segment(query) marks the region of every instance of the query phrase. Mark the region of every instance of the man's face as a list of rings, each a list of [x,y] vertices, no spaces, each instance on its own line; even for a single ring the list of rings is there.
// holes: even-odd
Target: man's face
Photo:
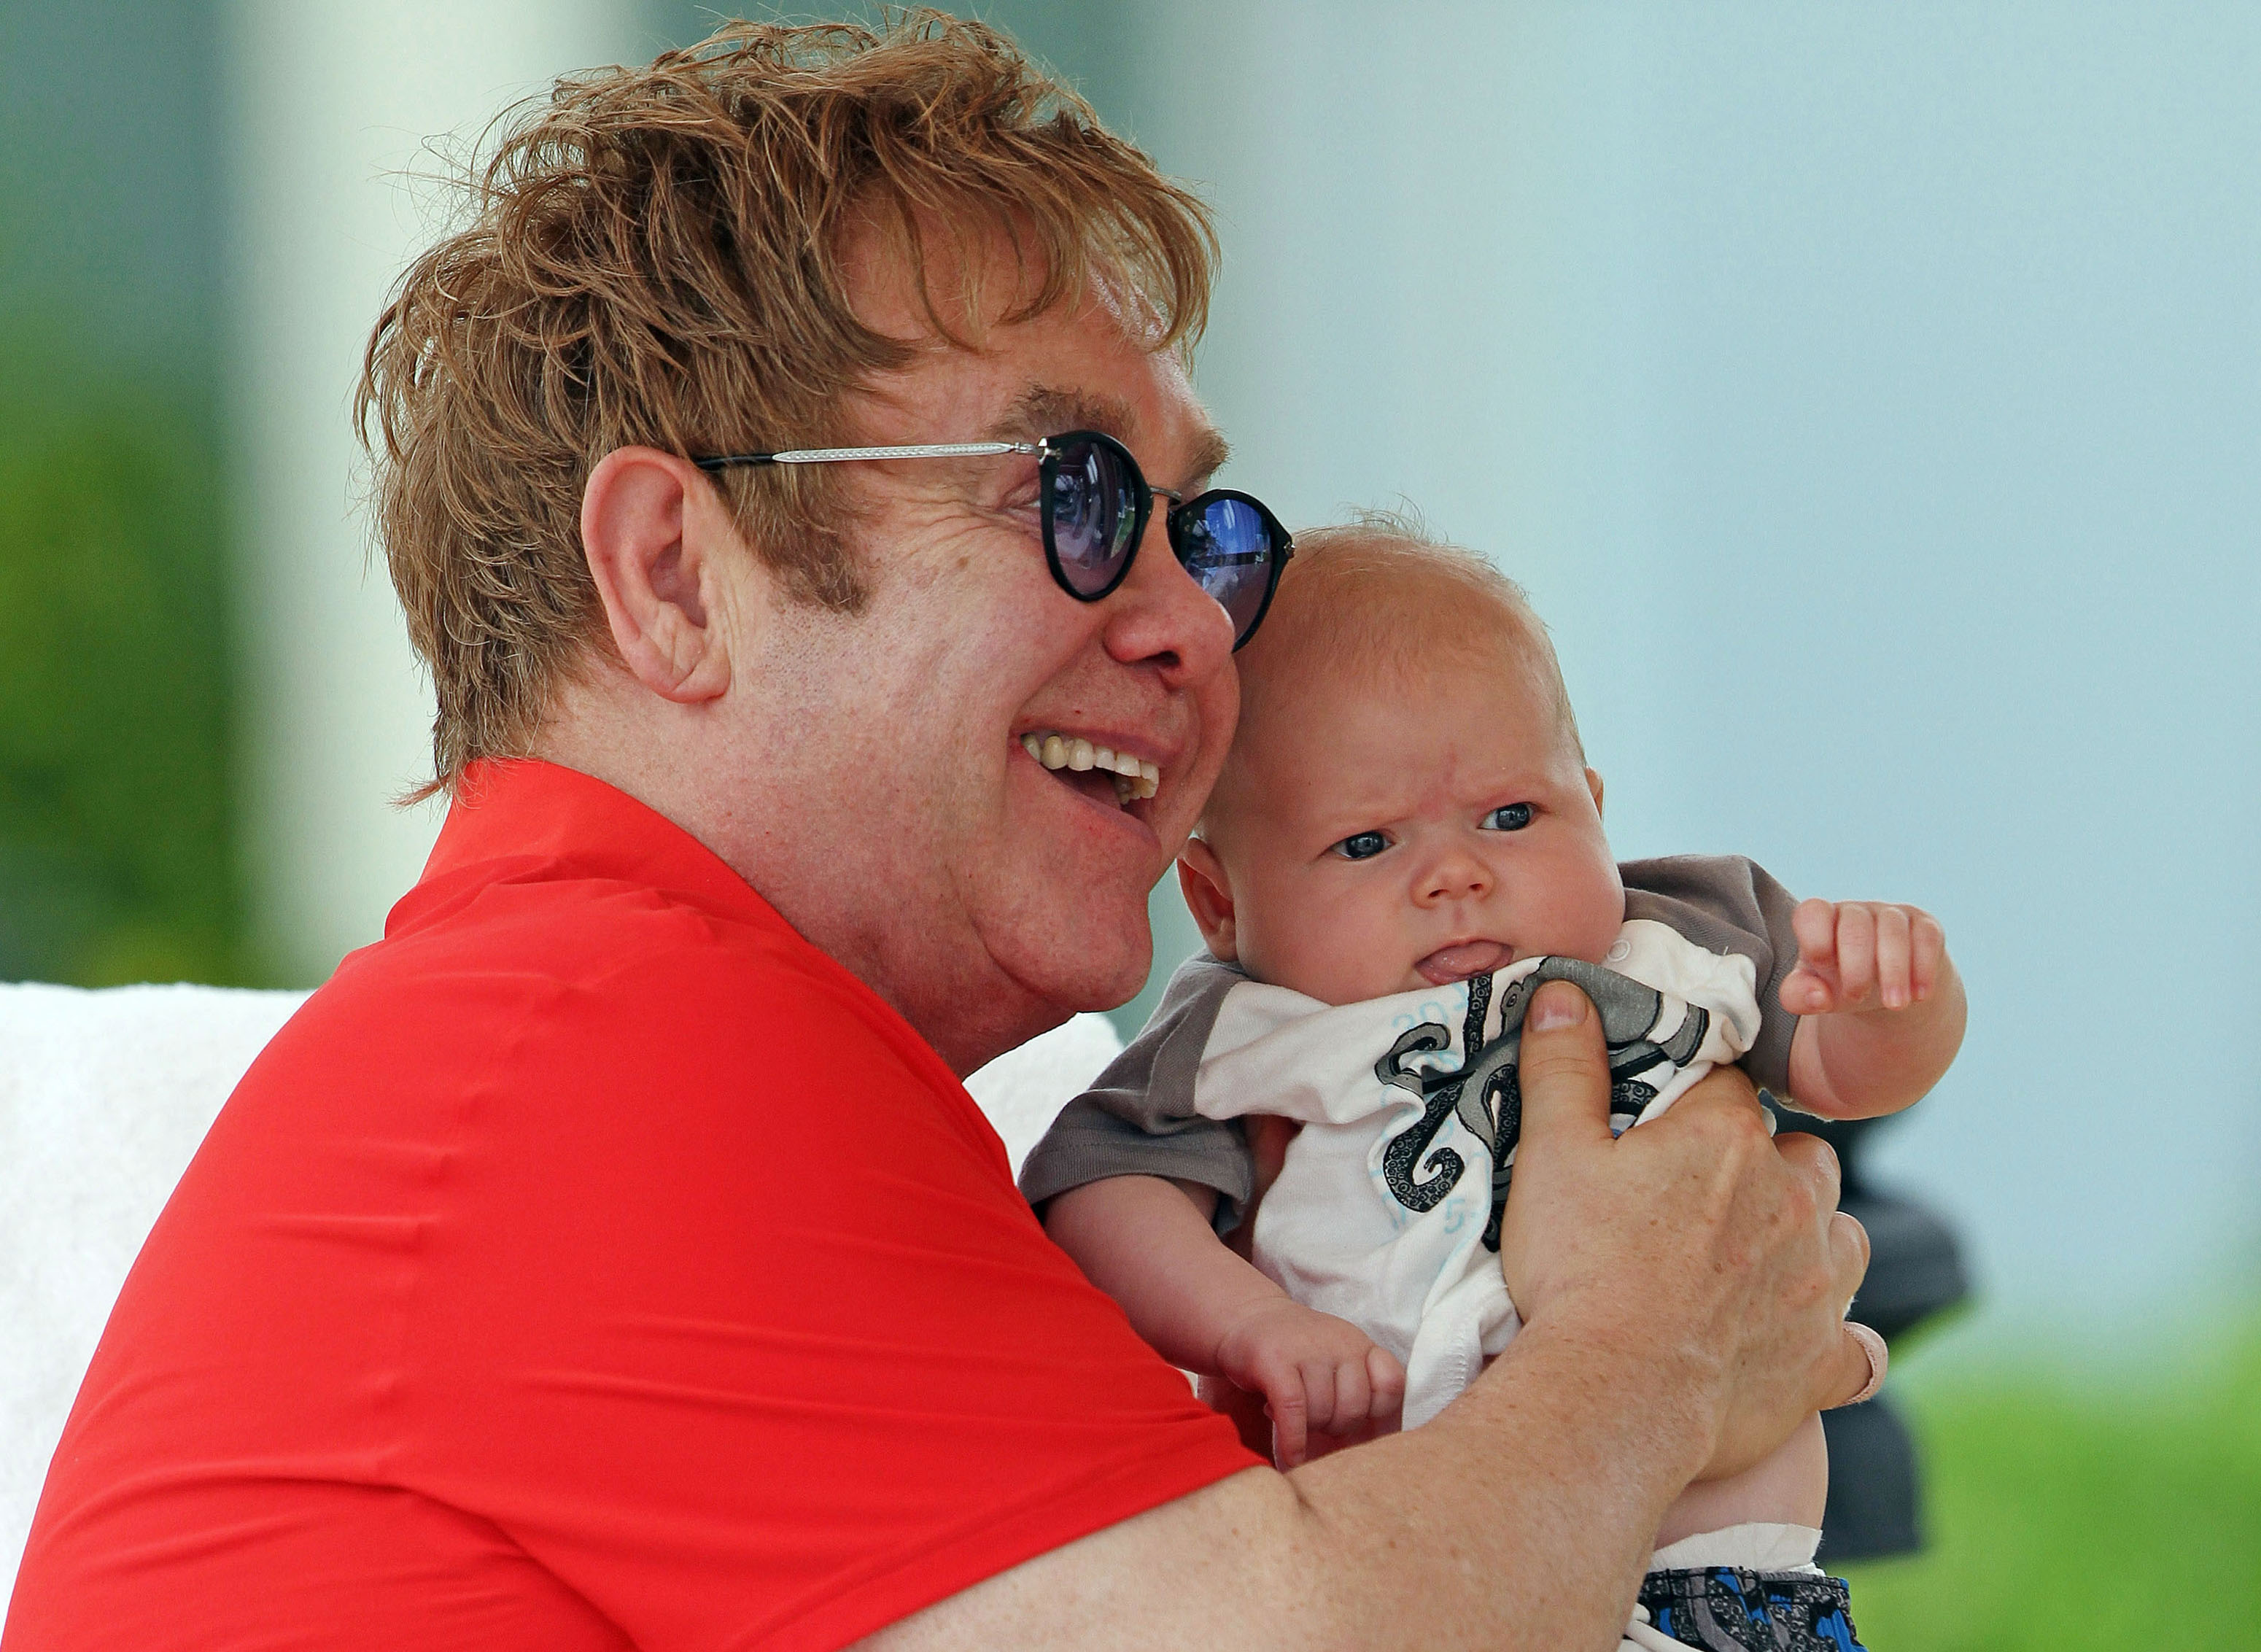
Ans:
[[[763,886],[796,926],[880,991],[962,1071],[1077,1010],[1121,1003],[1144,983],[1152,957],[1145,899],[1189,831],[1230,743],[1237,707],[1231,623],[1172,557],[1158,508],[1126,582],[1102,602],[1076,601],[1049,574],[1040,538],[1034,456],[859,463],[850,489],[857,514],[851,529],[872,597],[863,614],[843,618],[773,600],[741,657],[762,688],[742,703],[763,717],[788,720],[746,743],[772,772],[750,777],[771,798],[789,769],[791,808],[749,829],[800,837],[754,860],[792,859],[799,872]],[[975,352],[937,344],[851,406],[855,442],[937,442],[1098,428],[1123,441],[1152,485],[1188,493],[1202,489],[1224,452],[1174,358],[1149,350],[1095,301],[987,331]],[[1024,750],[1023,736],[1056,734],[1143,758],[1161,771],[1157,795],[1124,803],[1102,773],[1047,771]],[[857,297],[867,320],[898,337],[922,334],[925,321],[906,284],[882,266]]]

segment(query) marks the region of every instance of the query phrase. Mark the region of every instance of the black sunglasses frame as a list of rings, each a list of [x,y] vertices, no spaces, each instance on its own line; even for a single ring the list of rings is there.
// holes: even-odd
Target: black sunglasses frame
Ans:
[[[1173,554],[1182,568],[1188,566],[1187,524],[1213,502],[1236,501],[1254,510],[1273,545],[1263,593],[1253,617],[1236,633],[1235,651],[1254,636],[1274,600],[1282,571],[1293,554],[1293,538],[1266,505],[1245,492],[1227,489],[1213,489],[1188,499],[1148,483],[1127,446],[1103,432],[1079,430],[1045,437],[1035,442],[1000,441],[794,450],[693,457],[692,463],[712,474],[731,467],[930,457],[960,457],[1032,452],[1039,456],[1041,535],[1048,567],[1058,586],[1080,602],[1096,602],[1111,594],[1128,578],[1151,522],[1156,494],[1172,501],[1164,516],[1164,529]],[[1092,592],[1080,591],[1072,580],[1059,554],[1056,539],[1054,499],[1062,451],[1080,442],[1099,447],[1120,463],[1135,499],[1132,535],[1120,564],[1102,587]]]
[[[1237,490],[1212,489],[1188,499],[1147,483],[1134,457],[1122,442],[1102,432],[1080,430],[1044,438],[1041,443],[1040,485],[1044,493],[1039,520],[1047,561],[1057,584],[1079,600],[1094,603],[1111,594],[1128,577],[1152,521],[1153,499],[1158,494],[1172,502],[1164,517],[1164,529],[1174,556],[1184,568],[1189,554],[1184,542],[1185,524],[1214,501],[1237,501],[1255,510],[1273,544],[1265,588],[1253,617],[1236,633],[1235,651],[1253,636],[1271,607],[1281,572],[1292,555],[1292,538],[1267,506],[1253,496]],[[1113,577],[1099,590],[1086,594],[1072,583],[1056,548],[1053,500],[1060,450],[1076,442],[1093,444],[1112,454],[1123,466],[1137,502],[1130,546]]]

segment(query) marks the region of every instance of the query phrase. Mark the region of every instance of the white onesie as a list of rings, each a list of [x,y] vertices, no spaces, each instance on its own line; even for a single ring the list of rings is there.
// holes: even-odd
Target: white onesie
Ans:
[[[1238,1222],[1253,1192],[1250,1154],[1233,1118],[1268,1114],[1302,1120],[1278,1179],[1258,1208],[1252,1248],[1256,1264],[1298,1301],[1353,1323],[1407,1367],[1406,1426],[1426,1422],[1469,1384],[1519,1326],[1497,1257],[1497,1224],[1521,1122],[1516,1067],[1525,1006],[1543,980],[1570,979],[1595,1002],[1610,1049],[1613,1129],[1662,1112],[1716,1062],[1741,1059],[1759,1083],[1784,1091],[1794,1016],[1761,1013],[1797,960],[1793,897],[1762,869],[1737,858],[1677,857],[1622,866],[1631,912],[1604,966],[1537,958],[1461,984],[1338,1007],[1261,982],[1203,957],[1182,966],[1140,1038],[1056,1122],[1023,1168],[1022,1187],[1035,1203],[1106,1175],[1149,1174],[1216,1188],[1221,1232]],[[1651,1556],[1652,1572],[1719,1567],[1809,1575],[1820,1533],[1806,1526],[1750,1524],[1690,1536]],[[1672,1644],[1644,1621],[1627,1629],[1632,1648]]]
[[[1404,1426],[1425,1423],[1474,1381],[1487,1357],[1502,1352],[1519,1323],[1499,1271],[1496,1214],[1513,1159],[1520,1103],[1515,1066],[1525,1005],[1543,979],[1573,979],[1595,1000],[1611,1047],[1613,1128],[1660,1114],[1714,1064],[1742,1055],[1759,1031],[1755,974],[1749,959],[1705,952],[1662,923],[1635,919],[1623,927],[1603,969],[1571,959],[1532,959],[1454,986],[1334,1007],[1283,988],[1242,980],[1225,994],[1197,1072],[1193,1105],[1209,1119],[1272,1114],[1302,1121],[1280,1175],[1259,1209],[1252,1243],[1253,1262],[1299,1302],[1349,1321],[1402,1361],[1407,1371]],[[1505,1137],[1497,1167],[1493,1142]]]

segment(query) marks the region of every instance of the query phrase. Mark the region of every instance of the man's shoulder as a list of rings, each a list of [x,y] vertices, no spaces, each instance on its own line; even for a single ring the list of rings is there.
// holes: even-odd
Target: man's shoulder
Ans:
[[[907,1024],[855,977],[777,919],[721,912],[651,887],[587,880],[489,883],[440,920],[403,928],[346,960],[256,1063],[240,1095],[248,1107],[265,1097],[298,1112],[439,1114],[472,1096],[539,1131],[569,1117],[593,1133],[650,1126],[664,1117],[695,1134],[753,1116],[772,1123],[788,1116],[814,1129],[843,1101],[920,1095],[962,1127],[974,1117],[954,1075]],[[828,1105],[789,1108],[788,1096]]]

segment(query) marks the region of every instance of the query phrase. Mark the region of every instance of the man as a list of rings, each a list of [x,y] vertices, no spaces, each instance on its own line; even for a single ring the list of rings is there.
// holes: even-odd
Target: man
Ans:
[[[456,803],[424,879],[247,1075],[154,1233],[114,1315],[51,1471],[8,1627],[8,1646],[313,1644],[505,1647],[1299,1645],[1606,1647],[1622,1625],[1661,1510],[1696,1475],[1754,1461],[1806,1411],[1859,1389],[1867,1361],[1838,1325],[1865,1254],[1818,1145],[1769,1142],[1748,1089],[1729,1077],[1614,1145],[1595,1022],[1575,993],[1535,1005],[1525,1058],[1525,1142],[1504,1239],[1528,1326],[1489,1375],[1436,1422],[1281,1476],[1253,1458],[1043,1237],[955,1078],[1078,1009],[1126,999],[1149,968],[1144,899],[1193,822],[1232,732],[1234,640],[1261,615],[1234,580],[1277,546],[1263,512],[1200,499],[1224,454],[1183,372],[1209,270],[1199,207],[979,26],[920,16],[882,34],[734,26],[701,51],[560,86],[488,166],[470,224],[412,269],[372,341],[363,404],[381,429],[379,517],[395,581],[438,691],[437,776]],[[1122,778],[1040,762],[1052,737],[1109,750]],[[1633,1215],[1669,1194],[1684,1217],[1669,1235]],[[894,458],[808,449],[973,446]]]

